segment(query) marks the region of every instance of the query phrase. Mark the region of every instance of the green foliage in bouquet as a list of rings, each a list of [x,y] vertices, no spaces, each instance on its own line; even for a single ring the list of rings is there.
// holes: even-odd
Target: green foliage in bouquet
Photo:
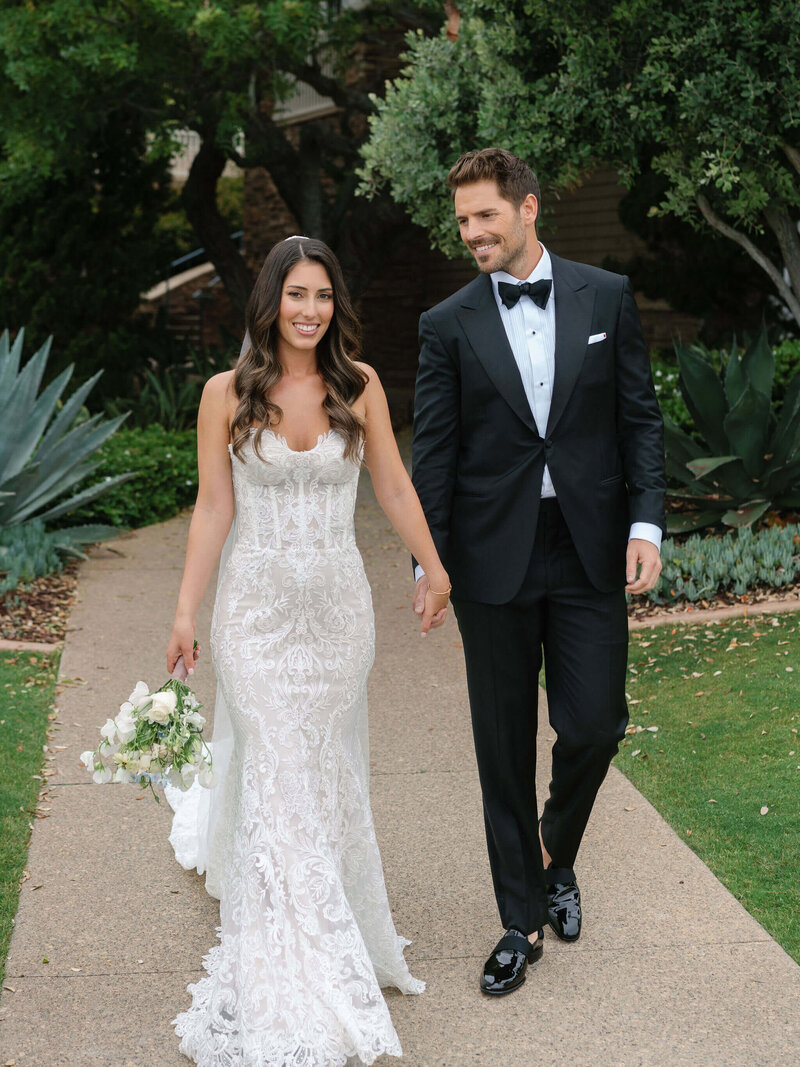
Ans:
[[[676,345],[682,395],[693,420],[696,436],[687,435],[669,416],[665,416],[665,440],[668,476],[684,484],[685,489],[669,490],[670,494],[696,509],[668,517],[668,529],[677,533],[720,523],[736,527],[749,526],[770,509],[791,509],[800,507],[800,370],[788,382],[779,415],[773,403],[775,360],[763,329],[742,354],[735,341],[719,372],[714,366],[709,354],[702,346]]]
[[[209,788],[214,784],[211,752],[202,734],[205,718],[198,713],[201,705],[194,693],[184,682],[173,677],[152,693],[145,682],[139,681],[128,699],[120,705],[119,712],[114,719],[109,718],[101,729],[101,740],[97,750],[83,752],[81,762],[92,772],[94,783],[138,783],[143,788],[149,788],[158,801],[152,785],[168,783],[185,792],[197,778],[200,785]]]
[[[100,374],[89,379],[62,402],[62,395],[72,374],[73,367],[66,368],[39,394],[39,389],[46,367],[52,338],[48,340],[19,370],[24,334],[21,328],[12,346],[7,329],[0,337],[0,528],[19,524],[34,517],[48,523],[95,499],[111,487],[129,478],[130,473],[122,473],[111,479],[74,492],[97,468],[95,452],[120,427],[125,415],[104,422],[100,414],[86,418],[82,406]],[[116,535],[116,530],[95,528],[93,541]]]
[[[759,587],[775,589],[787,586],[800,579],[800,525],[788,524],[784,526],[777,525],[755,532],[747,526],[721,536],[704,536],[694,534],[679,543],[670,538],[663,541],[661,553],[663,567],[657,586],[646,595],[655,603],[673,602],[682,599],[694,602],[728,590],[739,597]]]
[[[194,503],[198,487],[195,430],[167,431],[158,424],[141,430],[124,427],[105,443],[98,454],[99,464],[92,478],[98,482],[109,479],[113,486],[109,491],[69,515],[67,521],[85,523],[107,523],[115,527],[140,527],[167,519]],[[130,482],[112,484],[119,473],[133,471]]]

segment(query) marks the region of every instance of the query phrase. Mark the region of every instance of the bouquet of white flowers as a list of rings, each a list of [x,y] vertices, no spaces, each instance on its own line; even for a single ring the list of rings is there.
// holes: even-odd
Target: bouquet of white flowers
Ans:
[[[211,787],[214,783],[210,750],[202,735],[205,718],[199,714],[200,704],[192,690],[181,680],[174,676],[158,690],[151,692],[145,682],[139,681],[127,701],[121,703],[117,717],[109,718],[101,730],[102,739],[96,750],[84,752],[81,757],[83,764],[93,772],[93,780],[100,785],[109,782],[137,782],[144,788],[153,789],[153,783],[167,783],[187,791],[196,777],[202,787]]]

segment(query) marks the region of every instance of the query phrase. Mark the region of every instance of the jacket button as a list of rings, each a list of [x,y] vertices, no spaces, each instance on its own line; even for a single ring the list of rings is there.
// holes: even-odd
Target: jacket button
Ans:
[[[553,443],[551,439],[546,439],[545,441],[544,448],[545,446],[545,451],[551,451],[553,446]]]

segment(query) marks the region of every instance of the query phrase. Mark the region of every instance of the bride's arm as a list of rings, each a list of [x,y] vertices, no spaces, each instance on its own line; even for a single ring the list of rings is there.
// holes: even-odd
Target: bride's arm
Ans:
[[[228,412],[232,371],[213,376],[205,385],[199,409],[197,429],[199,488],[189,531],[185,565],[173,627],[167,650],[167,669],[171,674],[180,655],[190,670],[194,661],[193,646],[196,613],[218,560],[233,519],[234,503],[230,458],[228,450],[229,432]]]
[[[358,366],[368,374],[369,380],[364,392],[366,433],[364,461],[369,470],[378,502],[399,535],[429,577],[431,587],[426,596],[421,629],[423,634],[444,622],[448,603],[449,577],[440,560],[432,538],[418,497],[400,456],[392,429],[388,406],[382,386],[375,371],[362,362]]]

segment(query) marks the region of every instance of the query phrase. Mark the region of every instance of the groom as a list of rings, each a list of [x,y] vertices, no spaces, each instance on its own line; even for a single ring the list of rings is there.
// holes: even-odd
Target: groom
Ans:
[[[545,922],[565,941],[577,940],[581,927],[580,895],[573,867],[594,800],[626,728],[627,592],[642,593],[655,585],[661,568],[659,550],[664,521],[663,424],[652,384],[649,359],[628,278],[553,256],[537,241],[539,190],[535,175],[522,160],[499,148],[463,154],[448,176],[461,238],[476,260],[480,276],[421,317],[412,476],[437,547],[451,578],[453,603],[463,640],[471,712],[494,889],[505,933],[485,963],[480,985],[486,994],[506,994],[524,982],[527,965],[540,957]],[[549,798],[538,821],[535,783],[538,676],[544,658],[550,721],[556,733]],[[414,610],[421,611],[428,580],[418,568]]]

